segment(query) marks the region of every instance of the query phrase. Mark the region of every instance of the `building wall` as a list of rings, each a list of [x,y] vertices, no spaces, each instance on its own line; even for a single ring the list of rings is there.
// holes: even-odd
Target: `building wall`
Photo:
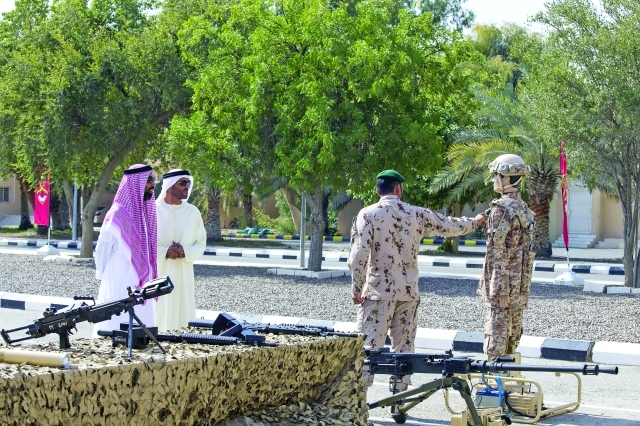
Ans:
[[[235,218],[239,224],[244,215],[244,207],[242,205],[226,209],[220,208],[220,223],[222,229],[228,229],[231,223]],[[270,217],[275,219],[280,215],[276,206],[276,201],[275,194],[271,194],[265,199],[261,201],[254,197],[252,198],[253,207],[258,208]]]
[[[465,205],[465,206],[462,211],[461,216],[465,216],[471,218],[475,217],[475,216],[489,208],[489,203],[479,203],[481,204],[476,204],[473,209],[469,205]],[[447,215],[451,215],[453,213],[451,212],[447,212]]]
[[[623,238],[623,219],[621,205],[614,197],[608,196],[597,190],[592,191],[592,233],[598,241],[608,238]],[[557,189],[550,207],[550,240],[554,241],[562,235],[563,223],[563,209],[561,199],[561,190]]]
[[[5,181],[0,180],[0,188],[8,188],[9,198],[8,202],[4,202],[1,198],[0,201],[0,214],[5,215],[20,215],[20,208],[21,192],[19,183],[15,177],[11,177]],[[32,214],[32,210],[29,204],[30,214]]]
[[[623,238],[623,229],[624,229],[622,209],[620,203],[613,197],[600,193],[601,200],[600,219],[600,227],[602,238],[599,239],[610,238]]]
[[[347,204],[338,214],[337,234],[341,235],[346,236],[350,235],[350,230],[352,226],[353,218],[357,216],[359,212],[364,206],[363,201],[358,199],[354,199]]]

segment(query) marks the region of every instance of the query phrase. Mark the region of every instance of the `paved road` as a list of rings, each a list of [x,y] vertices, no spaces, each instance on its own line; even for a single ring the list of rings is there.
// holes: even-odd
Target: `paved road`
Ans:
[[[268,268],[299,268],[300,260],[294,260],[267,258],[216,256],[204,255],[195,263],[222,266],[252,266]],[[481,269],[472,269],[461,267],[442,267],[425,265],[427,256],[419,256],[419,269],[421,277],[435,277],[439,276],[453,278],[480,279]],[[624,285],[624,276],[616,275],[584,274],[580,276],[586,281],[596,283]],[[559,274],[558,272],[548,272],[534,271],[533,278],[535,282],[552,283]],[[37,248],[27,247],[0,247],[0,253],[15,253],[37,255]],[[326,260],[322,265],[323,269],[330,270],[348,270],[346,262]],[[79,250],[73,249],[60,249],[60,254],[77,255]],[[329,247],[334,251],[344,251],[344,244],[340,245],[337,244]],[[482,252],[483,247],[470,247],[464,249],[473,249],[477,252]],[[292,250],[292,254],[298,254],[299,251]],[[244,249],[236,249],[241,252]],[[476,262],[479,258],[473,258]]]

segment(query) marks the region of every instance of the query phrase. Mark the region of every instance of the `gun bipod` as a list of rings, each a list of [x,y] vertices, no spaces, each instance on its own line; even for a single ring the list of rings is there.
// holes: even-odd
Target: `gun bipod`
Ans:
[[[397,393],[389,397],[367,404],[369,408],[377,408],[390,407],[393,420],[399,424],[403,424],[407,421],[406,413],[418,404],[424,401],[439,390],[451,388],[459,392],[466,404],[475,426],[483,426],[483,421],[471,398],[471,389],[468,381],[455,375],[448,375],[443,377],[429,382],[409,390]]]

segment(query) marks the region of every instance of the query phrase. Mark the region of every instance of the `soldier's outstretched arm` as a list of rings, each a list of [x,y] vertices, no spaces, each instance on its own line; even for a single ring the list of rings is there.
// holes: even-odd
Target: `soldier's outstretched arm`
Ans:
[[[466,234],[474,231],[483,223],[485,218],[483,214],[479,214],[475,218],[461,217],[460,218],[443,215],[425,208],[420,208],[417,213],[418,216],[422,221],[425,236],[457,236]]]

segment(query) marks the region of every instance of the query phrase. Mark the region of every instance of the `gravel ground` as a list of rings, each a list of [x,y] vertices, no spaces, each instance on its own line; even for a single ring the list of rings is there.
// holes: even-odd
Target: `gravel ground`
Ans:
[[[195,265],[197,309],[268,315],[279,315],[324,320],[355,322],[356,310],[351,302],[349,277],[320,280],[301,277],[267,275],[266,268]],[[640,295],[612,295],[585,293],[579,288],[540,284],[533,284],[530,299],[530,309],[525,311],[524,328],[525,335],[570,339],[640,343]],[[41,258],[32,255],[0,254],[0,291],[39,295],[70,297],[74,295],[97,295],[98,287],[93,263],[73,263],[43,262]],[[484,307],[476,292],[477,280],[422,278],[419,282],[422,300],[419,310],[419,326],[427,328],[450,329],[472,332],[482,332]]]

